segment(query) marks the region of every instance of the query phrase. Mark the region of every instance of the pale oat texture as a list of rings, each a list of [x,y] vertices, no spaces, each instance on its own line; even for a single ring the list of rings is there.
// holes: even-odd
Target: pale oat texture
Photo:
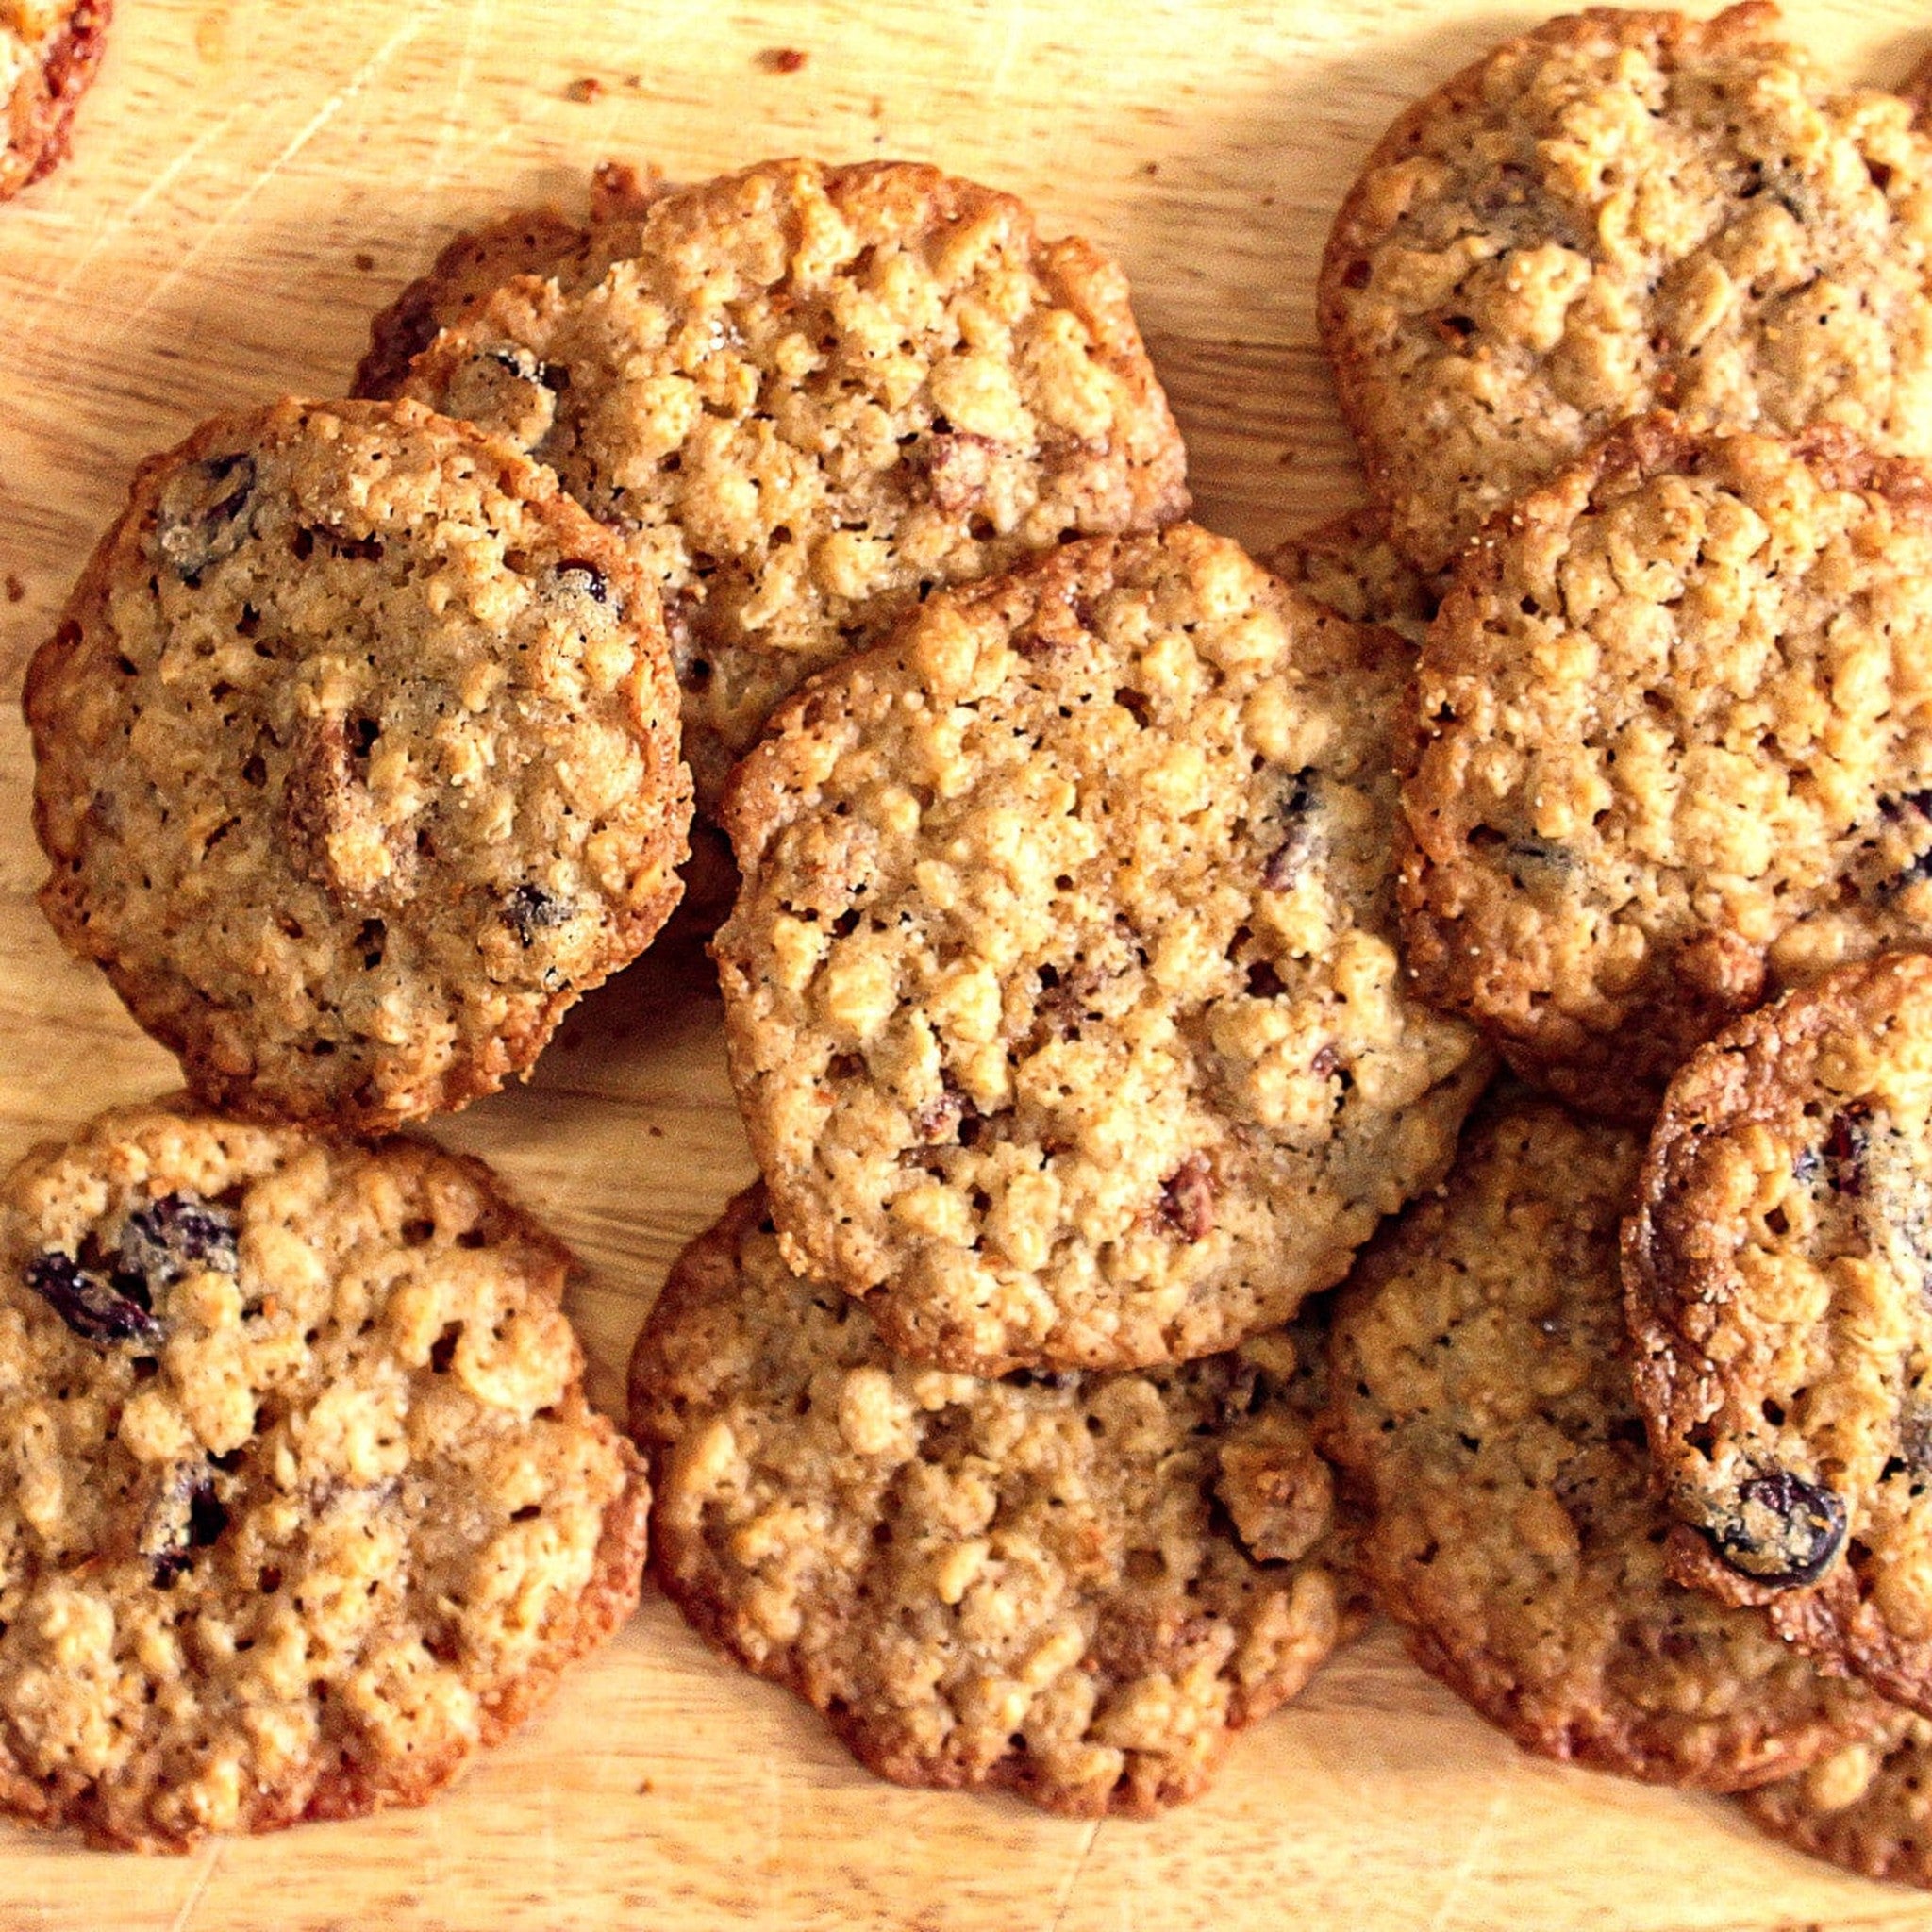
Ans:
[[[1120,269],[1083,240],[1044,242],[1018,200],[921,165],[876,163],[837,168],[779,161],[661,197],[638,226],[635,253],[590,286],[534,278],[514,283],[417,361],[406,392],[512,437],[558,470],[565,488],[618,534],[664,592],[684,697],[685,749],[706,813],[774,706],[811,673],[878,638],[931,588],[983,577],[1072,534],[1147,528],[1186,511],[1183,447],[1140,339]]]
[[[1233,544],[1185,524],[1156,536],[1078,542],[1008,578],[935,597],[897,642],[828,672],[787,708],[738,774],[724,810],[745,884],[717,943],[733,1079],[791,1255],[860,1294],[894,1348],[981,1374],[1026,1362],[1119,1368],[1210,1353],[1276,1323],[1341,1275],[1379,1218],[1440,1177],[1488,1063],[1469,1029],[1407,998],[1393,942],[1390,733],[1410,655],[1398,638],[1346,622],[1274,581]]]
[[[665,1589],[699,1629],[750,1669],[787,1685],[824,1712],[850,1748],[881,1775],[920,1786],[1007,1786],[1050,1809],[1077,1814],[1146,1813],[1196,1794],[1209,1779],[1231,1733],[1293,1696],[1356,1621],[1328,1472],[1308,1441],[1310,1368],[1285,1333],[1233,1355],[1142,1374],[969,1377],[902,1362],[888,1351],[860,1306],[830,1285],[791,1274],[756,1188],[685,1253],[641,1334],[631,1368],[632,1428],[655,1456],[654,1562]]]
[[[615,542],[519,453],[410,404],[287,404],[214,424],[138,472],[128,509],[106,537],[28,674],[25,702],[38,760],[35,824],[54,867],[41,904],[73,949],[101,963],[140,1023],[178,1054],[202,1097],[257,1113],[375,1127],[460,1104],[528,1067],[574,999],[643,949],[675,902],[690,809],[688,777],[677,760],[675,694],[655,594]]]
[[[412,359],[432,343],[442,329],[459,327],[510,280],[526,274],[574,282],[601,275],[610,262],[635,249],[635,223],[661,189],[659,182],[618,163],[605,162],[591,175],[587,214],[580,220],[551,205],[517,210],[456,237],[440,252],[430,269],[411,282],[372,323],[370,346],[358,366],[350,394],[360,398],[386,398],[400,394]]]
[[[1618,1283],[1618,1224],[1634,1191],[1643,1141],[1630,1130],[1574,1119],[1552,1103],[1511,1094],[1486,1108],[1441,1194],[1417,1206],[1367,1255],[1343,1297],[1333,1335],[1330,1421],[1321,1441],[1364,1484],[1374,1517],[1360,1559],[1380,1605],[1406,1625],[1415,1657],[1528,1750],[1657,1783],[1731,1790],[1794,1772],[1867,1730],[1885,1707],[1853,1682],[1828,1679],[1774,1634],[1762,1611],[1724,1607],[1668,1578],[1663,1545],[1672,1519],[1650,1494],[1641,1424],[1631,1396]]]
[[[94,1842],[179,1851],[211,1831],[256,1830],[422,1801],[547,1695],[560,1668],[608,1635],[637,1599],[648,1498],[641,1465],[618,1433],[584,1405],[580,1353],[558,1303],[569,1257],[499,1197],[483,1167],[407,1141],[369,1147],[152,1108],[102,1117],[69,1143],[32,1154],[0,1192],[0,1807],[37,1824],[79,1826]]]
[[[1435,589],[1395,549],[1390,539],[1386,513],[1370,508],[1343,513],[1284,542],[1260,558],[1273,575],[1355,623],[1383,625],[1419,648],[1439,605]]]
[[[66,155],[72,116],[98,64],[112,11],[112,0],[0,0],[0,200],[5,200],[52,170]]]
[[[1623,1257],[1629,1322],[1638,1345],[1637,1385],[1664,1492],[1683,1524],[1671,1550],[1676,1573],[1730,1601],[1765,1603],[1787,1638],[1859,1672],[1887,1695],[1932,1716],[1932,1312],[1924,1290],[1932,1266],[1932,958],[1895,955],[1839,972],[1745,1019],[1698,1054],[1673,1082],[1650,1148]]]
[[[1626,426],[1491,527],[1462,558],[1423,653],[1405,758],[1405,954],[1422,996],[1475,1018],[1519,1069],[1579,1106],[1646,1119],[1673,1069],[1740,1010],[1844,961],[1932,938],[1932,478],[1916,463],[1873,458],[1829,427],[1795,439],[1697,436],[1662,414]]]
[[[1865,1875],[1932,1888],[1932,1723],[1899,1713],[1877,1739],[1845,1747],[1803,1774],[1756,1790],[1744,1800],[1744,1809],[1757,1826],[1797,1849]]]
[[[1802,52],[1779,41],[1775,8],[1746,4],[1700,23],[1675,13],[1599,9],[1557,19],[1496,49],[1406,112],[1379,144],[1337,218],[1320,275],[1321,329],[1376,499],[1391,508],[1394,542],[1426,573],[1442,569],[1483,522],[1628,416],[1665,405],[1707,426],[1790,433],[1817,421],[1839,424],[1882,453],[1932,452],[1932,145],[1913,125],[1913,105],[1890,93],[1831,91]]]

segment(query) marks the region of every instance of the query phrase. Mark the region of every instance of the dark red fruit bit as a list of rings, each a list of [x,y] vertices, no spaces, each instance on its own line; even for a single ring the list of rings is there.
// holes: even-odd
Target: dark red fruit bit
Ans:
[[[1334,1074],[1341,1065],[1341,1056],[1336,1046],[1331,1042],[1321,1047],[1312,1058],[1310,1063],[1311,1071],[1319,1077],[1325,1079]]]
[[[192,1565],[196,1552],[213,1546],[228,1525],[229,1512],[217,1495],[211,1472],[206,1465],[177,1464],[157,1500],[141,1538],[141,1552],[150,1559],[155,1586],[168,1590]]]
[[[512,890],[505,904],[504,915],[526,948],[533,943],[538,932],[561,926],[571,918],[574,908],[568,899],[527,881]]]
[[[25,1285],[42,1296],[77,1337],[95,1342],[135,1342],[147,1353],[158,1349],[164,1338],[161,1325],[142,1298],[145,1289],[135,1276],[126,1283],[127,1291],[83,1268],[74,1257],[56,1250],[37,1256],[25,1270]]]
[[[161,555],[184,580],[192,585],[210,565],[234,552],[248,534],[257,477],[255,458],[244,452],[208,459],[177,476],[164,495],[156,539]]]
[[[1849,1198],[1861,1196],[1864,1186],[1864,1158],[1869,1141],[1870,1108],[1857,1103],[1837,1114],[1827,1133],[1824,1149],[1832,1188]]]
[[[929,438],[922,458],[931,502],[945,515],[958,515],[970,509],[983,498],[991,475],[992,452],[998,447],[990,438],[968,432],[936,433]]]
[[[1160,1218],[1189,1242],[1201,1241],[1212,1232],[1214,1225],[1214,1188],[1209,1161],[1198,1152],[1190,1155],[1174,1175],[1164,1184],[1159,1209]]]
[[[125,1224],[117,1251],[117,1287],[123,1274],[138,1277],[150,1291],[172,1282],[195,1266],[233,1275],[239,1269],[235,1218],[229,1211],[185,1191],[165,1195],[132,1212]]]
[[[759,64],[774,74],[788,75],[800,71],[807,63],[808,56],[805,51],[791,47],[774,47],[764,50],[758,57]]]
[[[1773,1470],[1750,1477],[1739,1486],[1735,1508],[1722,1511],[1707,1530],[1719,1554],[1729,1566],[1760,1582],[1780,1588],[1798,1588],[1816,1583],[1842,1550],[1848,1526],[1845,1502],[1831,1491],[1781,1470]]]
[[[921,1141],[929,1143],[955,1139],[968,1109],[963,1095],[950,1088],[943,1088],[940,1094],[921,1107],[914,1117],[914,1128]]]

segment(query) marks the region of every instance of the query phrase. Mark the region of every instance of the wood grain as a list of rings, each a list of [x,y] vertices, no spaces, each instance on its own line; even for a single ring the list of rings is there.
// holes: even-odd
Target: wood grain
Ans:
[[[1359,488],[1312,337],[1312,274],[1326,225],[1354,168],[1400,104],[1537,14],[1473,0],[846,0],[814,6],[657,0],[126,0],[69,166],[0,217],[0,1161],[104,1105],[170,1088],[174,1064],[132,1028],[100,977],[68,960],[34,910],[26,742],[11,706],[23,668],[139,459],[217,409],[288,391],[336,392],[359,354],[367,317],[458,226],[520,200],[580,196],[589,165],[609,154],[691,179],[774,153],[927,158],[1028,195],[1052,228],[1086,231],[1121,257],[1189,440],[1203,521],[1258,546],[1356,499]],[[1932,1925],[1924,1895],[1847,1878],[1760,1841],[1729,1807],[1532,1762],[1410,1668],[1383,1630],[1334,1663],[1298,1705],[1243,1738],[1208,1798],[1156,1824],[1056,1822],[1013,1801],[905,1792],[872,1780],[787,1696],[722,1668],[655,1598],[543,1717],[430,1808],[144,1861],[0,1830],[0,1927],[256,1928],[885,1927],[931,1932],[1160,1932],[1291,1925],[1674,1932]],[[526,1088],[439,1125],[440,1139],[489,1156],[580,1251],[590,1271],[575,1301],[606,1402],[667,1262],[752,1171],[724,1081],[715,996],[701,955],[670,948],[584,1002]],[[1794,26],[1847,75],[1897,80],[1932,41],[1919,0],[1824,0],[1789,8]],[[759,57],[781,46],[808,57],[791,74]]]

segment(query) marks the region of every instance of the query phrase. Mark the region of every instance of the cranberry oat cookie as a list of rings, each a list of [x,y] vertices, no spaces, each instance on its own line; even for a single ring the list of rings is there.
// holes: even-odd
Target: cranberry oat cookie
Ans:
[[[5,200],[50,172],[67,154],[71,120],[80,98],[90,85],[103,51],[113,0],[0,0],[0,200]]]
[[[350,394],[364,398],[388,398],[400,394],[411,361],[445,328],[458,328],[507,283],[525,274],[571,280],[594,277],[634,246],[636,222],[663,188],[620,164],[606,162],[593,171],[587,221],[573,220],[552,206],[522,209],[455,238],[442,249],[428,272],[412,282],[372,323],[370,346],[358,367]]]
[[[1662,414],[1630,424],[1494,523],[1463,558],[1422,653],[1412,726],[1402,750],[1407,849],[1401,877],[1406,955],[1422,996],[1475,1019],[1520,1071],[1576,1104],[1633,1120],[1648,1119],[1673,1069],[1738,1013],[1844,960],[1932,939],[1932,475],[1914,463],[1871,457],[1830,427],[1793,439],[1697,435]]]
[[[76,1826],[97,1843],[180,1851],[211,1831],[254,1831],[423,1801],[547,1696],[563,1667],[608,1636],[637,1601],[649,1499],[640,1461],[621,1436],[584,1404],[580,1353],[559,1304],[569,1256],[500,1197],[482,1165],[404,1141],[371,1147],[153,1107],[103,1116],[65,1145],[38,1149],[0,1189],[0,1808],[35,1824]]]
[[[1390,507],[1394,543],[1427,574],[1443,569],[1487,517],[1546,478],[1624,418],[1665,405],[1707,426],[1787,432],[1835,422],[1881,453],[1932,453],[1932,142],[1913,125],[1914,105],[1877,91],[1834,92],[1780,33],[1775,7],[1747,3],[1700,22],[1674,12],[1590,9],[1504,43],[1398,118],[1341,208],[1319,278],[1321,328],[1376,499]]]
[[[1924,1291],[1932,1264],[1932,957],[1900,954],[1843,969],[1741,1021],[1696,1055],[1673,1082],[1652,1141],[1623,1252],[1629,1323],[1638,1346],[1636,1382],[1662,1491],[1682,1524],[1671,1550],[1675,1574],[1731,1603],[1765,1603],[1782,1634],[1829,1660],[1849,1665],[1889,1696],[1932,1716],[1932,1312]]]
[[[1075,542],[1009,577],[934,597],[895,642],[827,672],[791,703],[738,774],[724,810],[745,883],[717,942],[732,1075],[790,1257],[860,1294],[893,1348],[977,1374],[1025,1363],[1120,1368],[1210,1353],[1287,1318],[1305,1296],[1337,1281],[1377,1221],[1446,1170],[1460,1120],[1490,1069],[1471,1031],[1407,998],[1393,944],[1390,725],[1410,655],[1392,634],[1350,624],[1273,580],[1232,543],[1183,524],[1158,535]]]
[[[874,641],[934,587],[987,576],[1073,534],[1147,528],[1186,512],[1182,443],[1142,346],[1120,270],[1082,240],[1041,242],[1023,203],[924,166],[885,162],[836,168],[791,159],[663,195],[641,219],[634,253],[588,288],[532,278],[514,283],[418,359],[406,392],[513,438],[558,470],[566,489],[617,533],[663,591],[683,688],[685,743],[702,812],[714,809],[730,765],[754,743],[773,708],[814,671]]]
[[[631,1367],[632,1428],[655,1457],[655,1574],[692,1624],[740,1662],[805,1696],[870,1768],[903,1784],[1008,1787],[1049,1809],[1081,1815],[1151,1812],[1196,1794],[1209,1779],[1231,1734],[1292,1696],[1357,1620],[1336,1531],[1330,1474],[1310,1447],[1304,1392],[1308,1372],[1285,1333],[1233,1355],[1140,1374],[1015,1376],[990,1382],[904,1362],[890,1353],[862,1307],[836,1287],[791,1274],[756,1187],[683,1254],[641,1335]]]
[[[1641,1424],[1631,1398],[1618,1282],[1618,1224],[1635,1187],[1643,1141],[1631,1130],[1576,1120],[1552,1103],[1518,1094],[1501,1097],[1481,1114],[1443,1191],[1415,1207],[1369,1250],[1342,1298],[1332,1339],[1331,1409],[1319,1440],[1362,1483],[1374,1515],[1359,1557],[1379,1604],[1406,1626],[1414,1657],[1527,1750],[1662,1784],[1731,1790],[1792,1773],[1868,1730],[1885,1707],[1854,1682],[1829,1678],[1774,1635],[1762,1611],[1723,1606],[1669,1579],[1662,1548],[1672,1519],[1650,1493]]]
[[[128,508],[104,540],[28,675],[25,702],[37,757],[36,826],[54,868],[41,903],[71,948],[102,965],[140,1023],[175,1052],[200,1095],[262,1116],[332,1120],[369,1129],[461,1104],[528,1067],[575,996],[643,950],[674,903],[690,809],[688,778],[676,757],[675,694],[655,594],[618,545],[521,454],[410,404],[286,404],[212,424],[138,472]]]

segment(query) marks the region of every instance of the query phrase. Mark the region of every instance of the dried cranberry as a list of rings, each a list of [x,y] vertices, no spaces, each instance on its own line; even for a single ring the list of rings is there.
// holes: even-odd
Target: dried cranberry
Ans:
[[[139,1276],[119,1276],[111,1283],[85,1268],[72,1257],[55,1249],[36,1257],[25,1269],[25,1284],[46,1300],[74,1334],[93,1342],[136,1342],[148,1352],[159,1348],[164,1331],[149,1307],[146,1287]]]
[[[1159,1208],[1160,1219],[1191,1243],[1204,1239],[1213,1231],[1215,1194],[1210,1165],[1206,1157],[1198,1151],[1190,1155],[1164,1185]]]
[[[192,586],[211,564],[233,553],[249,533],[258,469],[253,457],[244,452],[207,459],[175,475],[162,496],[156,539],[161,557]]]
[[[1751,1476],[1740,1485],[1734,1508],[1721,1511],[1707,1530],[1719,1554],[1729,1566],[1758,1581],[1784,1589],[1815,1584],[1830,1566],[1845,1542],[1848,1519],[1844,1501],[1829,1490],[1775,1468]]]
[[[230,1513],[218,1497],[213,1474],[206,1464],[176,1464],[151,1510],[140,1541],[141,1553],[149,1558],[155,1586],[167,1590],[192,1566],[196,1551],[215,1545],[227,1526]]]

